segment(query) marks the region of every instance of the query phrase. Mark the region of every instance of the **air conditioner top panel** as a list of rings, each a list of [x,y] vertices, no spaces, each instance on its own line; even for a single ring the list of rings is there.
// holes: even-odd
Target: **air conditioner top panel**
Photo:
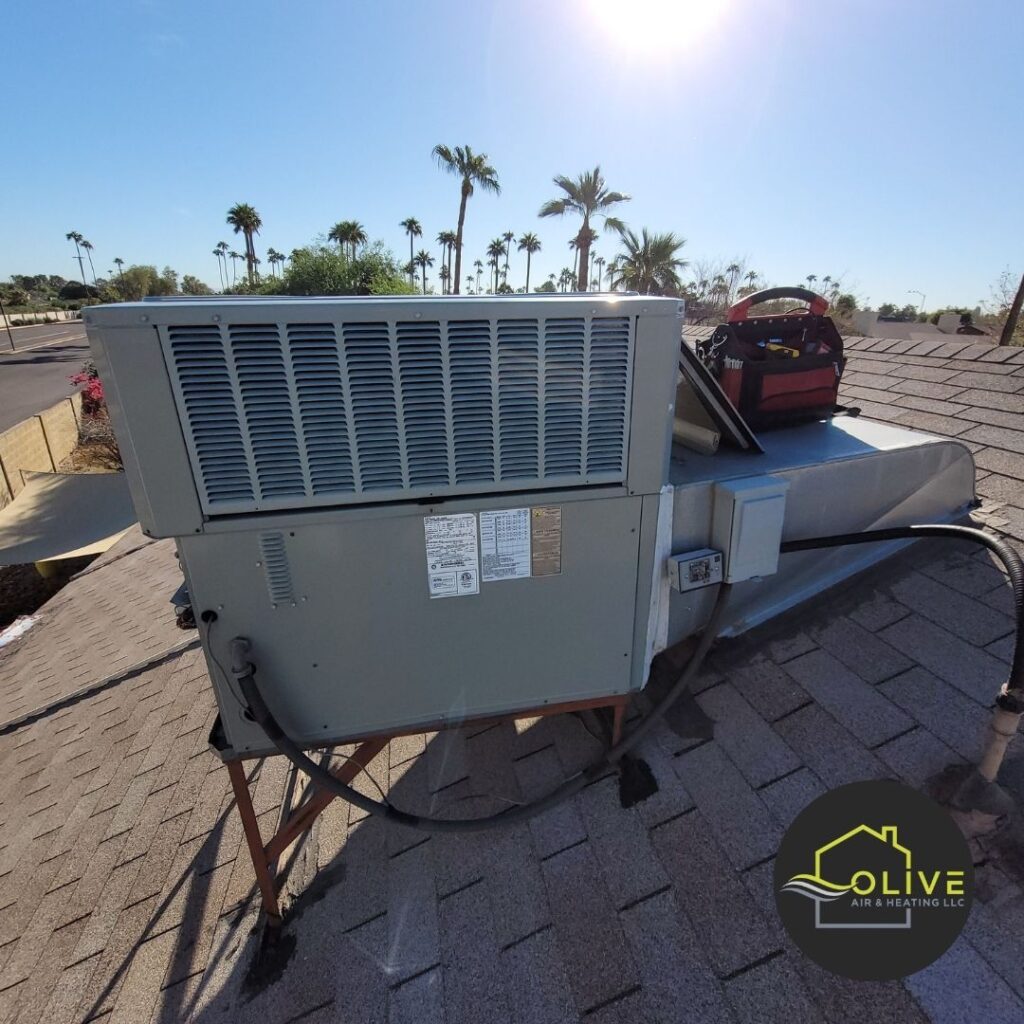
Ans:
[[[529,293],[498,296],[427,296],[411,295],[389,296],[167,296],[149,297],[141,301],[90,307],[82,311],[85,322],[102,328],[137,327],[139,323],[167,324],[174,323],[207,323],[213,315],[242,318],[250,322],[266,315],[266,311],[289,308],[289,318],[297,317],[304,306],[314,315],[330,308],[338,315],[352,315],[366,320],[377,316],[392,317],[403,307],[420,307],[433,318],[507,316],[519,307],[536,307],[545,311],[539,315],[643,315],[681,318],[682,304],[678,299],[647,296],[626,293],[548,294]]]
[[[535,490],[628,485],[631,445],[653,453],[665,451],[669,404],[649,400],[675,381],[681,304],[672,299],[596,294],[575,296],[306,298],[302,297],[183,297],[91,308],[83,315],[102,370],[111,380],[111,413],[123,449],[137,455],[140,478],[162,473],[173,434],[153,410],[173,409],[202,517]],[[147,492],[154,522],[161,517],[155,487],[144,482],[132,494]],[[647,485],[655,486],[658,458],[645,456]],[[157,359],[166,373],[153,372]]]

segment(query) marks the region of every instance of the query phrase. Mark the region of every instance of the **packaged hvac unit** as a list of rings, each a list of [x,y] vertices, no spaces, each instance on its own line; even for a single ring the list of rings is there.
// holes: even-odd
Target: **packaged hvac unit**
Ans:
[[[676,300],[621,296],[529,297],[509,299],[177,299],[95,308],[85,318],[142,527],[152,537],[175,537],[196,615],[212,612],[202,636],[228,742],[239,756],[272,751],[261,729],[248,719],[225,673],[232,637],[250,637],[263,691],[290,737],[309,747],[450,721],[620,695],[643,685],[651,648],[651,609],[664,556],[655,549],[670,534],[671,504],[660,492],[667,485],[682,308]]]

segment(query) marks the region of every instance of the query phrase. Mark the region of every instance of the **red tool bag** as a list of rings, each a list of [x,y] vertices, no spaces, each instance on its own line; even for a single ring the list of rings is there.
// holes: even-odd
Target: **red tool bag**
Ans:
[[[825,314],[829,304],[825,298],[804,288],[779,287],[758,291],[729,308],[727,322],[718,326],[711,337],[697,344],[697,353],[752,430],[786,426],[797,422],[830,417],[835,409],[839,384],[845,364],[842,339],[831,319]],[[748,316],[750,306],[766,301],[793,298],[808,303],[807,307],[776,315]]]

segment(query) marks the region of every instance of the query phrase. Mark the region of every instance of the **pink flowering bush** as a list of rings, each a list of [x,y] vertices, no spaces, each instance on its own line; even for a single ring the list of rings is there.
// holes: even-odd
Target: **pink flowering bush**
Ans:
[[[82,411],[85,416],[94,417],[100,414],[105,408],[103,386],[94,364],[90,361],[84,364],[82,371],[69,377],[70,384],[79,388],[82,396]]]

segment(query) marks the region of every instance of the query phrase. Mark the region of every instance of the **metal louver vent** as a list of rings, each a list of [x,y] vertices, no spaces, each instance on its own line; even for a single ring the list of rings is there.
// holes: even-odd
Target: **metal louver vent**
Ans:
[[[209,325],[160,329],[180,416],[204,511],[212,515],[414,498],[443,494],[470,494],[546,487],[620,483],[625,480],[634,339],[632,316],[318,322]]]
[[[283,534],[278,532],[268,532],[260,535],[260,544],[264,573],[267,583],[270,600],[273,605],[295,603],[295,597],[290,567]]]

